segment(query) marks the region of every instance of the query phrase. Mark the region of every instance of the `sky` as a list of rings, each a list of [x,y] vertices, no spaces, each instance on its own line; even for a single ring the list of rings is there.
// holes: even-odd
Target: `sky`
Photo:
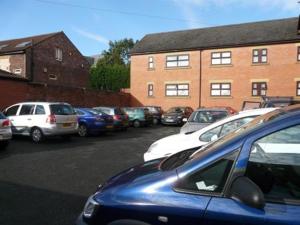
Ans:
[[[266,20],[278,19],[298,16],[300,11],[300,5],[297,0],[0,0],[1,17],[0,22],[1,31],[0,34],[0,40],[4,40],[60,31],[64,31],[69,38],[77,47],[83,55],[92,55],[99,54],[108,48],[108,42],[125,38],[132,38],[135,40],[141,40],[146,34],[179,30],[191,29]]]

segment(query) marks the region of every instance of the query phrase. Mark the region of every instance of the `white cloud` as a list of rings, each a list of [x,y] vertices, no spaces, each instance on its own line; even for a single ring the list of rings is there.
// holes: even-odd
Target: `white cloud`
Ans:
[[[73,26],[73,31],[74,31],[82,36],[83,36],[90,39],[104,44],[108,44],[109,42],[110,41],[106,38],[100,35],[86,31],[80,28],[74,27]]]

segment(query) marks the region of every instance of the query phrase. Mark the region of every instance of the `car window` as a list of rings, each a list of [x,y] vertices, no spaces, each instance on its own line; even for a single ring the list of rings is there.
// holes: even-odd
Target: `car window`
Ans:
[[[123,110],[120,108],[115,108],[114,111],[116,115],[124,115],[125,114]]]
[[[35,114],[38,115],[42,115],[46,114],[44,106],[40,105],[37,105],[35,110]]]
[[[91,109],[86,109],[86,111],[93,115],[99,115],[99,112],[97,110]]]
[[[22,105],[19,115],[32,115],[34,111],[35,105],[29,104],[25,104],[27,105]]]
[[[176,107],[172,107],[174,108],[170,108],[169,111],[168,109],[166,113],[184,113],[184,108]]]
[[[176,186],[176,188],[183,190],[195,192],[208,192],[221,193],[226,183],[228,177],[232,168],[233,164],[237,154],[235,151],[234,153],[227,156],[221,159],[206,167],[201,169],[193,174],[183,178],[179,182]]]
[[[221,137],[232,131],[233,131],[239,128],[245,124],[251,121],[256,117],[253,116],[251,117],[247,117],[239,119],[232,121],[229,122],[224,124],[221,131],[219,135],[219,137]]]
[[[14,106],[13,106],[6,110],[5,115],[8,116],[15,116],[17,113],[19,106],[20,105],[16,105]]]
[[[5,119],[5,118],[4,114],[0,112],[0,119]]]
[[[50,108],[51,114],[56,115],[72,115],[76,114],[74,110],[70,105],[62,104],[54,104],[50,105]]]
[[[188,121],[190,122],[205,123],[212,123],[217,121],[221,119],[226,117],[229,114],[225,111],[195,111],[190,117]]]
[[[210,142],[214,139],[215,140],[219,138],[219,135],[222,128],[222,125],[219,126],[208,131],[202,134],[199,138],[200,141],[206,142]]]
[[[79,115],[84,115],[84,114],[81,110],[75,109],[76,114]]]
[[[300,124],[286,129],[281,130],[266,136],[255,142],[252,146],[246,173],[247,176],[261,188],[267,200],[282,201],[284,202],[288,200],[300,200],[300,137],[299,139],[300,131]]]

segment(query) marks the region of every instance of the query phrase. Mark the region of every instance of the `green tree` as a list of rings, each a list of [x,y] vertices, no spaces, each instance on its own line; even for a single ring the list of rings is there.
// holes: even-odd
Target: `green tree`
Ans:
[[[103,56],[97,61],[96,66],[92,66],[90,73],[90,81],[92,88],[100,90],[118,91],[122,88],[128,88],[130,83],[130,51],[133,47],[136,42],[133,41],[133,39],[123,39],[121,40],[112,42],[112,41],[109,42],[109,46],[108,50],[104,50],[101,55]]]

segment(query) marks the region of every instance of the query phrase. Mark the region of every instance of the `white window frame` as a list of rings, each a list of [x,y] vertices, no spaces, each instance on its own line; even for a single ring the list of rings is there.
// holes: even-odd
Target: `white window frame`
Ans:
[[[63,57],[62,49],[60,48],[55,48],[55,57],[57,61],[62,61]]]
[[[166,84],[165,87],[165,96],[170,97],[184,96],[183,97],[189,96],[189,86],[191,86],[187,83],[182,83],[178,84]]]
[[[172,68],[185,67],[189,67],[190,63],[190,58],[189,54],[185,54],[181,55],[170,55],[166,56],[166,68]]]

